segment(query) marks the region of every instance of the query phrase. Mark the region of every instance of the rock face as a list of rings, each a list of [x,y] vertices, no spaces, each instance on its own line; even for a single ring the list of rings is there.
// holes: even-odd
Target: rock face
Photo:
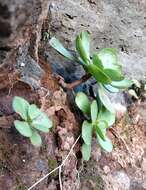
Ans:
[[[113,174],[113,178],[112,178],[114,181],[114,186],[118,186],[114,189],[126,190],[129,190],[130,186],[130,180],[126,173],[123,172],[123,171],[119,171]]]
[[[2,78],[4,78],[4,74],[7,75],[10,73],[12,74],[12,70],[14,73],[16,69],[16,66],[19,71],[25,70],[25,74],[22,72],[22,80],[26,80],[27,83],[31,84],[34,77],[32,73],[31,75],[30,69],[26,69],[29,67],[30,63],[34,66],[32,70],[36,68],[37,81],[40,76],[41,70],[37,65],[38,57],[38,50],[39,42],[41,37],[41,33],[42,25],[47,16],[48,11],[49,7],[48,0],[31,0],[21,1],[17,0],[9,1],[8,0],[4,1],[0,0],[0,57],[0,64],[1,74],[3,74]],[[15,74],[13,73],[13,78]],[[20,68],[23,67],[23,69]],[[4,86],[0,87],[1,88]]]
[[[9,88],[8,84],[13,81],[16,69],[21,73],[21,79],[36,89],[40,77],[43,71],[38,64],[38,50],[42,32],[48,32],[49,37],[55,36],[59,38],[69,49],[73,50],[73,44],[76,34],[83,30],[89,30],[92,34],[92,46],[91,51],[106,47],[114,47],[119,50],[121,62],[123,63],[125,73],[132,78],[143,79],[146,71],[146,0],[122,0],[124,1],[116,0],[24,0],[0,0],[0,91],[2,92],[5,87]],[[115,190],[122,190],[146,189],[145,178],[145,156],[143,152],[146,148],[145,138],[143,136],[144,132],[140,127],[139,132],[141,136],[137,133],[135,147],[131,141],[131,150],[135,158],[131,162],[131,155],[124,151],[126,147],[116,149],[112,154],[106,156],[93,144],[92,158],[94,161],[93,163],[89,162],[85,171],[81,177],[81,189],[85,190],[94,189],[101,189],[110,190],[106,181],[112,184],[112,186],[116,185]],[[53,70],[63,75],[68,82],[70,82],[83,75],[84,71],[77,64],[67,61],[56,53],[48,44],[44,42],[45,56],[48,56],[48,61],[52,66]],[[29,153],[25,154],[30,156],[25,160],[19,158],[21,164],[31,158],[30,164],[25,165],[25,173],[18,167],[22,171],[23,180],[27,185],[31,185],[33,180],[34,181],[49,170],[48,162],[46,155],[42,155],[42,158],[38,157],[38,151],[33,149],[28,148]],[[70,145],[67,141],[74,141],[73,137],[68,137],[68,133],[63,134],[66,125],[70,127],[71,121],[74,121],[71,130],[69,127],[68,131],[74,131],[74,126],[78,126],[73,119],[75,117],[65,108],[71,116],[62,114],[62,106],[59,111],[55,110],[58,114],[56,118],[60,115],[57,128],[59,136],[62,141],[61,150],[66,151],[70,149]],[[63,185],[68,189],[75,186],[76,175],[76,159],[66,165],[70,168],[63,175]],[[0,189],[8,189],[12,188],[13,179],[9,176],[1,176],[0,181]],[[58,177],[55,182],[52,181],[52,186],[49,190],[58,189]],[[51,141],[48,145],[47,151],[49,152],[52,141],[50,137],[48,137],[45,142]],[[15,138],[13,138],[14,150],[16,150]],[[42,30],[42,26],[46,18],[45,28]],[[128,175],[123,169],[129,168]],[[30,166],[32,167],[32,173],[28,173]],[[128,167],[134,162],[134,168]],[[66,180],[66,176],[70,176],[67,184]],[[46,189],[42,183],[40,189]],[[142,167],[138,164],[142,159]],[[140,167],[140,172],[137,172],[137,167]],[[60,153],[60,157],[63,158],[64,154]],[[52,101],[57,96],[52,96]],[[55,147],[60,144],[55,142]],[[12,163],[17,163],[15,158]],[[10,89],[14,86],[10,83]],[[9,151],[8,147],[3,150]],[[62,95],[57,99],[61,100]],[[18,145],[18,150],[22,149]],[[57,154],[57,149],[53,154]],[[138,173],[135,179],[135,173]],[[133,136],[130,138],[134,141]],[[74,155],[70,158],[73,160]],[[3,97],[5,98],[9,92]],[[4,115],[1,111],[0,115]],[[26,153],[22,150],[22,154]],[[14,153],[10,151],[10,155]],[[119,157],[123,154],[123,158]],[[60,122],[63,127],[60,127]],[[34,167],[36,172],[34,174]],[[67,118],[67,120],[61,118]],[[137,154],[135,157],[135,151]],[[7,134],[12,137],[9,133]],[[74,164],[73,166],[70,163]]]
[[[10,115],[13,113],[8,112],[3,108],[2,104],[9,109],[11,108],[12,102],[9,95],[14,97],[13,92],[8,93],[8,89],[12,86],[17,96],[22,93],[27,91],[27,95],[32,97],[32,93],[27,85],[21,82],[21,89],[16,90],[16,88],[12,85],[16,82],[18,84],[20,80],[25,82],[34,87],[36,83],[33,82],[38,80],[43,71],[38,64],[38,47],[41,35],[42,26],[44,19],[46,19],[48,11],[48,0],[14,0],[10,1],[8,0],[4,1],[0,0],[0,91],[1,95],[0,110],[0,116],[6,117],[6,115]],[[13,171],[16,175],[16,179],[19,174],[22,176],[20,180],[25,181],[26,185],[31,185],[33,177],[33,181],[37,176],[34,172],[38,173],[38,177],[45,172],[44,175],[48,170],[48,161],[40,157],[38,149],[28,148],[27,146],[27,142],[21,144],[19,139],[20,148],[15,148],[15,153],[10,153],[10,157],[14,160],[14,164],[12,164],[12,160],[10,162],[11,164],[7,167],[9,168],[13,165],[15,165],[11,171]],[[0,165],[7,162],[7,160],[5,156],[13,146],[12,138],[17,145],[16,139],[20,137],[20,135],[16,135],[16,138],[13,132],[14,127],[8,126],[12,129],[10,131],[1,129],[0,141],[3,141],[3,147],[0,152]],[[11,175],[11,172],[7,172],[7,168],[0,178],[0,189],[8,190],[9,189],[24,189]],[[29,150],[22,155],[26,155],[33,154],[28,157],[33,159],[28,161],[27,158],[23,160],[21,156],[22,144],[26,145],[25,150]],[[27,163],[26,166],[27,167],[22,169],[23,163]],[[31,174],[31,167],[34,163],[34,169]],[[19,171],[17,175],[14,171]],[[25,173],[26,168],[27,174],[26,176]],[[3,150],[8,152],[4,153]],[[19,75],[17,79],[17,74]],[[17,80],[14,82],[15,78]],[[9,136],[11,132],[13,133]],[[39,187],[42,189],[44,187]],[[34,101],[34,98],[31,99]],[[20,151],[18,154],[18,150]],[[28,175],[29,170],[29,177]],[[24,174],[19,173],[21,172]]]
[[[137,1],[127,0],[120,1],[120,0],[82,0],[52,0],[50,9],[51,17],[49,32],[51,36],[57,36],[68,48],[72,49],[74,40],[77,33],[83,30],[89,30],[92,34],[92,50],[97,50],[104,47],[113,47],[118,49],[120,53],[120,59],[123,64],[125,73],[130,77],[139,79],[143,79],[143,78],[146,73],[146,10],[146,0]],[[46,52],[52,65],[55,61],[59,66],[57,67],[62,68],[61,64],[65,65],[69,64],[65,61],[60,59],[60,58],[51,48]],[[64,72],[69,73],[67,65],[63,67],[67,67]],[[78,72],[73,71],[78,75]]]
[[[8,46],[10,47],[16,45],[16,39],[19,39],[19,43],[21,44],[24,39],[29,38],[30,35],[31,37],[32,30],[30,29],[35,29],[37,33],[38,27],[38,26],[42,24],[42,20],[44,19],[46,14],[48,10],[48,1],[36,0],[38,1],[32,0],[20,1],[16,0],[10,1],[8,0],[4,1],[0,0],[0,22],[1,26],[0,31],[0,47],[4,47]],[[24,37],[25,38],[20,40],[20,38],[20,37]],[[14,43],[15,40],[15,45]]]
[[[136,1],[138,0],[60,0],[51,0],[50,13],[51,17],[48,32],[51,37],[55,35],[68,49],[73,50],[75,37],[81,30],[89,30],[92,35],[92,44],[91,51],[98,51],[98,49],[105,47],[113,47],[118,49],[119,53],[119,57],[123,66],[124,71],[128,77],[135,78],[139,80],[143,79],[146,72],[146,11],[146,0]],[[103,154],[97,151],[97,147],[92,149],[93,152],[92,157],[93,160],[89,161],[85,167],[84,171],[81,172],[81,185],[80,189],[85,190],[95,189],[106,190],[145,190],[145,175],[142,168],[135,169],[135,166],[138,162],[138,156],[134,156],[136,151],[139,156],[139,151],[143,151],[146,149],[144,143],[142,150],[140,144],[139,149],[135,151],[135,148],[139,145],[135,144],[133,149],[134,149],[133,156],[124,153],[126,147],[120,148],[118,144],[118,150],[112,156]],[[63,75],[68,83],[76,78],[80,78],[83,74],[83,70],[74,63],[72,63],[66,60],[56,52],[47,44],[45,53],[48,57],[48,59],[53,69]],[[115,101],[124,103],[123,97],[119,93],[118,96],[114,98]],[[137,131],[138,137],[138,141],[144,142],[146,140],[141,140],[144,132],[140,135]],[[106,173],[102,176],[104,168]],[[130,167],[131,162],[134,166]],[[145,156],[142,153],[141,158]],[[130,129],[130,133],[134,130]],[[131,137],[135,136],[133,133]]]

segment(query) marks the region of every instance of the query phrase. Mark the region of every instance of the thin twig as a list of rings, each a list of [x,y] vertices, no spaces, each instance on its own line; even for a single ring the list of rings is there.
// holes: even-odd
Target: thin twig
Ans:
[[[30,187],[27,189],[30,190],[34,188],[34,187],[44,180],[50,175],[56,171],[57,170],[58,170],[63,166],[70,155],[72,153],[73,149],[78,141],[81,135],[80,134],[72,146],[67,156],[66,157],[59,166],[54,169],[43,177],[41,178],[35,183]]]
[[[61,175],[62,171],[62,167],[60,167],[59,170],[59,178],[60,190],[63,190],[62,183]]]
[[[123,143],[128,153],[131,155],[131,153],[127,144],[121,135],[112,127],[109,129],[111,129],[117,138],[121,139],[121,140]]]

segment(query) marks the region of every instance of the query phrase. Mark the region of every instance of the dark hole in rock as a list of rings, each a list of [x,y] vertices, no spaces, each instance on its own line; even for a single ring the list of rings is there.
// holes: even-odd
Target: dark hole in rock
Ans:
[[[73,16],[67,13],[64,14],[70,19],[73,19],[77,16]]]
[[[0,64],[2,64],[4,59],[5,59],[7,54],[11,49],[10,47],[6,46],[4,47],[0,47]]]
[[[8,7],[5,5],[0,4],[0,16],[4,18],[4,19],[8,19],[10,16],[10,12],[8,11]]]
[[[81,66],[76,63],[72,62],[68,62],[66,63],[62,63],[64,64],[58,63],[54,63],[50,66],[52,66],[53,73],[56,73],[62,76],[64,79],[66,83],[71,83],[79,79],[84,75],[84,71],[81,67]],[[81,91],[86,91],[87,87],[86,83],[85,83],[83,84],[82,84],[74,88],[74,89],[76,92]]]
[[[0,47],[0,51],[10,51],[11,49],[11,47],[6,46],[4,47]]]
[[[124,52],[124,48],[125,47],[121,46],[121,51]]]
[[[0,64],[2,64],[4,59],[6,58],[6,56],[7,52],[5,51],[1,51],[0,49]]]
[[[6,38],[4,37],[9,37],[12,31],[11,32],[11,28],[10,23],[0,20],[0,37]]]

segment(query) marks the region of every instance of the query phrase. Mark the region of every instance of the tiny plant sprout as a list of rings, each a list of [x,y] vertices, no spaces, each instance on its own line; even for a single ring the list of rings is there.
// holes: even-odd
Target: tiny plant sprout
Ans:
[[[75,42],[75,53],[73,54],[62,45],[59,40],[54,37],[49,41],[50,45],[66,58],[77,63],[81,65],[87,74],[95,79],[98,86],[96,95],[96,99],[90,102],[87,96],[82,92],[77,93],[75,101],[79,108],[88,119],[82,123],[82,137],[84,141],[82,148],[82,152],[84,160],[89,160],[90,156],[91,148],[91,140],[93,133],[97,137],[97,141],[101,148],[108,152],[112,151],[113,147],[111,141],[106,134],[107,128],[111,126],[115,121],[115,110],[113,105],[107,95],[107,91],[111,93],[116,93],[120,91],[130,87],[134,82],[125,78],[122,71],[122,67],[119,63],[116,49],[110,48],[103,48],[97,52],[91,53],[90,50],[90,35],[88,31],[84,31],[77,35]]]
[[[82,151],[83,159],[87,161],[89,160],[91,152],[91,146],[92,138],[93,134],[95,134],[97,139],[98,144],[100,145],[102,149],[108,152],[111,152],[113,148],[111,140],[107,137],[106,132],[107,128],[115,122],[115,115],[116,114],[112,113],[105,108],[103,104],[101,108],[100,109],[96,100],[92,100],[94,101],[90,102],[87,96],[82,92],[78,92],[75,101],[80,110],[85,114],[88,113],[88,120],[85,120],[82,125],[82,138],[84,142],[82,146]],[[89,105],[88,108],[87,110],[87,105]],[[84,100],[83,97],[83,93],[84,95]]]
[[[41,137],[39,133],[39,131],[46,133],[48,133],[50,129],[52,126],[52,121],[48,118],[46,114],[41,111],[35,104],[29,104],[26,100],[21,97],[15,96],[12,103],[13,108],[15,112],[19,114],[22,120],[23,121],[15,120],[14,123],[15,127],[20,134],[24,136],[29,138],[31,142],[34,146],[40,146],[42,143]]]

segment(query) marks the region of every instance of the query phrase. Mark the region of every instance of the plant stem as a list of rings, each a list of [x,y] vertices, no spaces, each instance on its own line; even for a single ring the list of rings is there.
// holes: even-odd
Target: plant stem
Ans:
[[[91,78],[91,74],[86,74],[79,79],[71,83],[68,83],[64,82],[64,79],[62,77],[58,76],[57,77],[60,85],[64,88],[68,89],[72,89],[81,84],[85,82],[90,78]]]

